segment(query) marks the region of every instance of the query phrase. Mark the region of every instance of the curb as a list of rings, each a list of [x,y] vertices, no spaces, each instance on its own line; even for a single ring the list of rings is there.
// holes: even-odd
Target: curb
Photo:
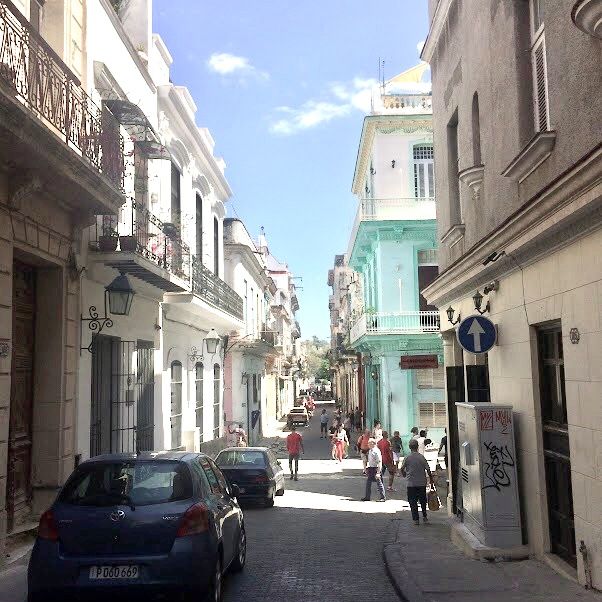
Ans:
[[[383,559],[386,573],[400,600],[404,602],[423,602],[424,598],[422,592],[415,587],[410,577],[405,568],[399,544],[391,543],[383,546]]]

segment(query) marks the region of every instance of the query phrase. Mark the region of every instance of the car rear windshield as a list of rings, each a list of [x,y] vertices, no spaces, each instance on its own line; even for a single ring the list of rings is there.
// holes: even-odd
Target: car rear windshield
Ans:
[[[222,452],[217,456],[216,461],[217,465],[221,467],[240,465],[245,465],[259,467],[266,467],[266,460],[263,452],[255,450],[228,450]]]
[[[108,506],[117,504],[136,505],[149,505],[189,499],[193,494],[193,487],[189,470],[185,464],[180,462],[154,461],[135,461],[133,462],[95,462],[81,465],[71,477],[61,493],[59,501],[67,504],[97,506]]]
[[[293,413],[305,413],[305,408],[292,408],[291,411]]]

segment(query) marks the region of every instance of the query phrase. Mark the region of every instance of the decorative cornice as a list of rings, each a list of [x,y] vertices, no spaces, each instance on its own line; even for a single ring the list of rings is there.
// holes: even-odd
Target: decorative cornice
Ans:
[[[503,176],[516,180],[521,183],[551,155],[555,145],[556,135],[556,131],[544,131],[535,135],[519,153],[502,173]]]
[[[439,0],[430,27],[429,32],[421,53],[420,58],[425,61],[430,63],[441,34],[445,26],[450,8],[454,0]]]
[[[578,165],[558,178],[504,222],[490,232],[457,260],[444,270],[434,282],[422,292],[429,303],[441,307],[465,296],[484,283],[507,275],[517,270],[517,263],[524,267],[598,228],[602,222],[602,182],[600,178],[602,167],[602,144],[581,160]],[[506,255],[502,260],[483,266],[483,260],[493,253],[505,251]]]

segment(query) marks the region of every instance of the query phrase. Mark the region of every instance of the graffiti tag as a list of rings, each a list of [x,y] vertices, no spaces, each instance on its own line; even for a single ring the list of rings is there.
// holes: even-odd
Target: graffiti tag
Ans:
[[[488,483],[484,485],[482,489],[491,488],[495,488],[498,492],[503,487],[508,487],[511,483],[511,479],[507,469],[515,466],[515,461],[507,445],[502,446],[498,446],[491,442],[484,442],[484,446],[489,454],[489,462],[485,462],[484,480]]]

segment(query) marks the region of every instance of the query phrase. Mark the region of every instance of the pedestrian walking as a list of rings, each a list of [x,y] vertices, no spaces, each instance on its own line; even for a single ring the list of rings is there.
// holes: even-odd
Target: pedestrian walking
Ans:
[[[383,468],[381,475],[384,483],[385,471],[388,471],[388,479],[389,483],[386,491],[394,491],[393,487],[393,483],[396,471],[391,443],[389,440],[387,431],[383,431],[381,440],[377,442],[377,446],[381,453]]]
[[[287,447],[289,458],[290,479],[298,480],[298,475],[299,457],[301,453],[304,453],[304,449],[302,437],[300,433],[296,432],[296,426],[293,424],[291,428],[291,432],[287,437]],[[293,462],[294,464],[294,472],[293,469]]]
[[[328,426],[329,418],[327,414],[326,409],[322,409],[322,412],[320,416],[320,438],[327,438],[328,434]]]
[[[366,470],[368,458],[369,446],[369,441],[371,437],[369,429],[365,429],[364,433],[359,437],[357,441],[357,445],[363,465],[363,474],[366,475]]]
[[[411,435],[410,441],[411,439],[415,439],[418,437],[419,431],[418,427],[414,426],[410,431]]]
[[[377,442],[381,440],[383,431],[382,426],[379,420],[375,420],[374,424],[373,433],[373,437]]]
[[[386,501],[385,491],[381,476],[382,466],[382,458],[381,453],[377,446],[374,438],[370,438],[368,443],[369,447],[366,472],[367,476],[366,482],[365,495],[360,501],[370,501],[371,497],[372,483],[376,481],[378,490],[380,494],[380,501],[382,502]]]
[[[390,440],[393,454],[393,459],[395,467],[399,469],[399,462],[404,453],[403,441],[401,439],[399,431],[394,431],[393,436]]]
[[[338,461],[342,462],[345,452],[345,444],[348,443],[347,435],[345,429],[340,425],[334,437],[335,456]]]
[[[431,440],[427,438],[427,431],[425,430],[421,430],[418,437],[414,439],[419,442],[418,443],[418,450],[420,454],[424,455],[427,444],[428,446],[431,442]]]
[[[347,437],[347,447],[345,451],[345,455],[347,455],[347,449],[351,440],[351,435],[353,427],[353,414],[349,413],[343,424]]]
[[[415,438],[409,441],[410,454],[405,457],[401,469],[402,475],[407,478],[407,499],[410,506],[413,520],[416,525],[419,525],[419,520],[418,503],[420,503],[423,517],[423,522],[428,522],[427,509],[427,496],[426,491],[427,479],[426,475],[428,474],[432,488],[434,484],[433,476],[427,461],[423,455],[418,452],[418,442]]]

